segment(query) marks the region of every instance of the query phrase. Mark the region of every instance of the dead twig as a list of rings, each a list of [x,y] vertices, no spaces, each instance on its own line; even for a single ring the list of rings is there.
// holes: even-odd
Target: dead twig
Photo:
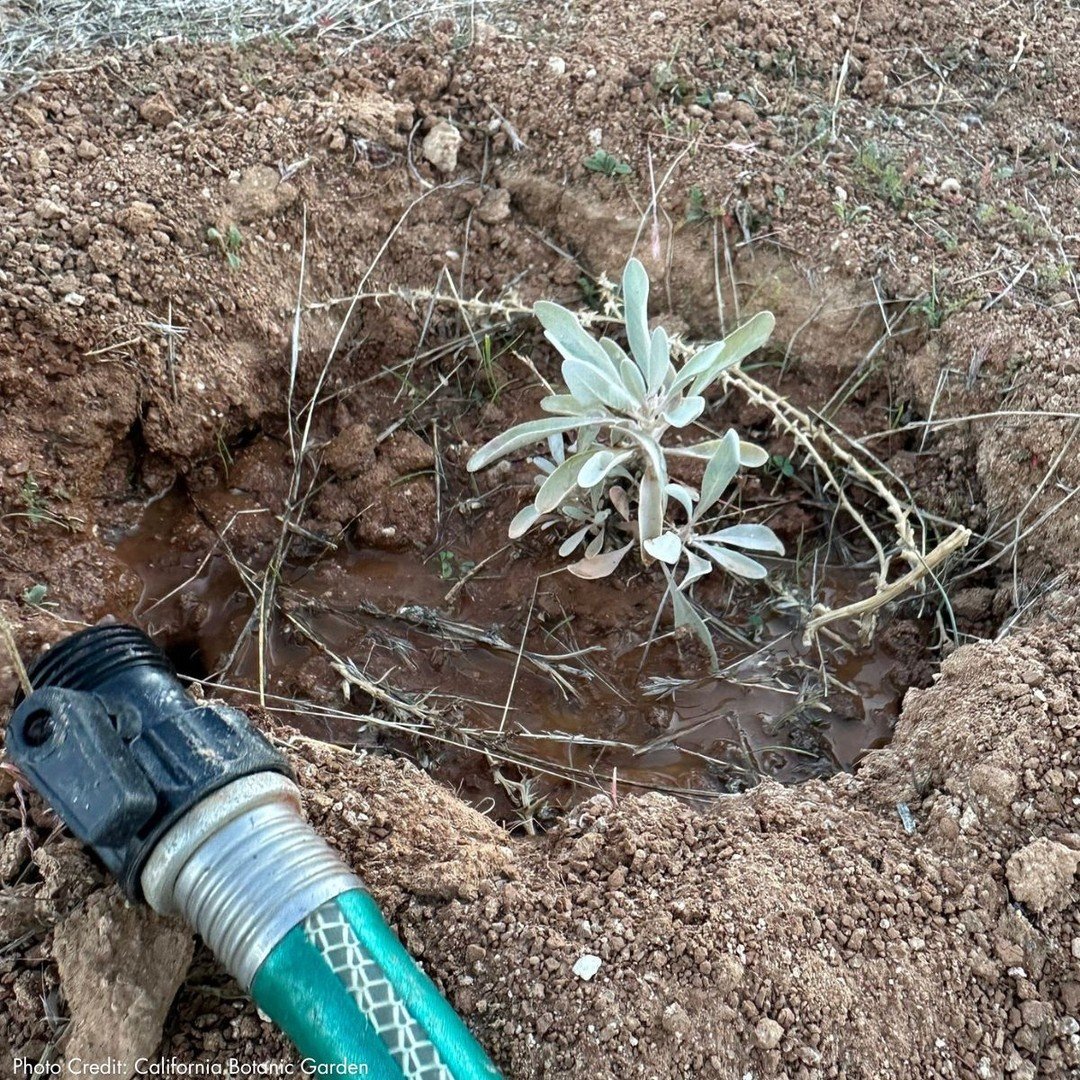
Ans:
[[[920,563],[894,582],[879,589],[872,596],[835,609],[829,609],[819,605],[819,613],[806,626],[803,638],[805,644],[811,644],[815,636],[826,624],[847,618],[863,618],[903,595],[956,551],[966,545],[971,534],[970,529],[959,527],[922,559]]]

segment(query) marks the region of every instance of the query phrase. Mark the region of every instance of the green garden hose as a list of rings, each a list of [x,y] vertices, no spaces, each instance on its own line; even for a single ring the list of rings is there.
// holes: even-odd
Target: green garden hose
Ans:
[[[276,947],[258,971],[251,990],[255,1001],[290,1037],[305,1057],[313,1062],[360,1061],[369,1063],[369,1075],[386,1078],[403,1076],[420,1080],[487,1080],[498,1075],[465,1026],[385,924],[375,903],[364,891],[354,889],[318,907]],[[298,980],[306,984],[302,993],[296,993]]]
[[[156,911],[184,916],[264,1011],[294,1042],[306,1062],[329,1070],[352,1067],[357,1075],[395,1080],[491,1080],[499,1075],[470,1032],[387,926],[375,902],[329,846],[299,815],[299,790],[281,774],[262,772],[236,780],[201,801],[159,840],[142,873],[142,891]]]

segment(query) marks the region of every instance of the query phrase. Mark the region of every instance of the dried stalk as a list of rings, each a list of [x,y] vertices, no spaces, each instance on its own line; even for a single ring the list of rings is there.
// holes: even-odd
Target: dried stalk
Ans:
[[[953,553],[966,545],[971,535],[971,530],[964,527],[958,527],[902,577],[878,590],[872,596],[835,609],[820,605],[815,608],[816,614],[805,627],[803,639],[805,644],[810,645],[818,632],[829,623],[848,618],[864,617],[877,611],[886,604],[898,599],[927,575],[931,573]]]

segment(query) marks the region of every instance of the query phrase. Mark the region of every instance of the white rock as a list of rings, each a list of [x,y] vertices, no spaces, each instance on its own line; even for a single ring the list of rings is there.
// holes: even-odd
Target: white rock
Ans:
[[[584,954],[574,964],[572,970],[574,974],[585,981],[591,980],[601,967],[602,962],[599,957],[591,954]]]
[[[939,190],[942,194],[951,195],[956,195],[961,193],[961,185],[959,180],[953,177],[948,177],[941,182]]]
[[[548,59],[547,64],[548,70],[557,76],[565,74],[567,66],[566,61],[562,58],[557,56],[553,56]]]
[[[456,170],[458,153],[462,140],[461,134],[449,121],[444,120],[438,122],[426,135],[422,144],[422,154],[438,171],[446,175],[452,174]]]

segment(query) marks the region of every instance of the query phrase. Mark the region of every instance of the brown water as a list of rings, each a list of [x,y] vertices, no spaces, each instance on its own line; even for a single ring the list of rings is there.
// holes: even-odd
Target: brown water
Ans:
[[[462,570],[504,544],[501,530],[462,528],[431,556],[345,548],[285,568],[279,593],[284,609],[270,625],[267,703],[290,710],[284,718],[309,735],[347,743],[387,742],[404,750],[479,804],[491,799],[500,816],[514,817],[514,804],[535,794],[560,803],[589,789],[640,786],[700,796],[747,787],[766,775],[788,783],[850,769],[867,749],[888,742],[906,684],[905,665],[884,643],[863,650],[830,643],[807,649],[794,619],[766,606],[756,642],[716,639],[724,675],[710,678],[696,653],[667,635],[646,651],[642,648],[659,595],[655,583],[641,574],[626,587],[551,573],[560,563],[504,555],[467,582],[453,606],[444,599]],[[253,603],[233,562],[196,527],[190,499],[173,492],[148,506],[137,529],[117,541],[117,554],[145,583],[136,619],[168,645],[182,671],[251,690],[258,684],[257,652],[250,635],[242,637]],[[371,710],[371,698],[353,689],[350,702],[341,694],[342,679],[298,625],[385,690],[419,699],[447,719],[440,735],[453,742],[476,728],[503,732],[491,758],[352,719]],[[839,604],[859,595],[864,574],[818,570],[825,601]],[[749,591],[734,596],[742,631],[749,626],[743,606],[763,596]],[[537,776],[535,788],[523,793],[512,785],[525,776]],[[725,611],[725,592],[706,598]],[[297,711],[296,698],[320,707]]]

